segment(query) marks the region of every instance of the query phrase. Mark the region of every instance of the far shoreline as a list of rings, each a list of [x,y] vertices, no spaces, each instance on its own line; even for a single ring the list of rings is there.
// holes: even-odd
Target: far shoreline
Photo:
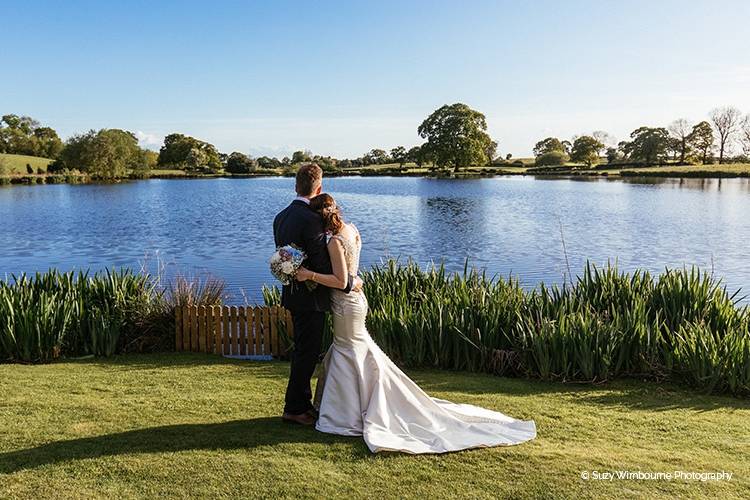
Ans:
[[[539,167],[491,167],[469,168],[457,172],[445,170],[436,171],[425,168],[409,168],[402,170],[393,167],[343,170],[325,172],[325,176],[331,178],[348,177],[375,178],[379,177],[396,178],[403,177],[448,180],[483,179],[499,177],[529,177],[552,180],[581,179],[606,179],[617,180],[645,178],[678,179],[717,179],[750,178],[750,164],[737,163],[717,165],[695,165],[617,168],[615,165],[608,169],[605,165],[589,168],[581,168],[577,166],[566,166],[545,168]],[[241,174],[223,172],[209,173],[155,169],[146,174],[139,174],[112,180],[93,179],[85,174],[68,173],[63,175],[51,173],[21,174],[0,177],[0,186],[19,185],[62,184],[107,184],[139,180],[158,179],[213,179],[217,178],[238,179],[293,177],[295,173],[272,170]]]

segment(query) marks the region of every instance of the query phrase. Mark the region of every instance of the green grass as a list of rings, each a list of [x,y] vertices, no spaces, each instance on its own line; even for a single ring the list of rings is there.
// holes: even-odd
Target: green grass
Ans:
[[[27,165],[31,166],[35,175],[38,169],[42,169],[45,173],[49,164],[53,162],[51,159],[31,156],[0,153],[0,176],[5,175],[28,175],[27,169]]]
[[[602,386],[579,386],[443,371],[409,371],[416,381],[431,395],[499,410],[519,418],[534,418],[538,428],[538,439],[516,447],[475,450],[435,456],[371,455],[361,439],[324,435],[309,428],[283,425],[278,418],[289,365],[285,363],[259,363],[225,360],[211,355],[140,355],[33,366],[0,364],[0,498],[266,497],[367,498],[491,498],[702,497],[741,498],[750,496],[749,401],[726,397],[701,395],[693,391],[627,380]],[[670,481],[582,481],[580,472],[589,471],[731,471],[734,475],[730,482]]]
[[[652,176],[675,177],[746,177],[750,176],[750,164],[746,163],[735,163],[733,164],[690,165],[678,166],[670,166],[654,167],[634,169],[624,169],[619,173],[624,176]]]

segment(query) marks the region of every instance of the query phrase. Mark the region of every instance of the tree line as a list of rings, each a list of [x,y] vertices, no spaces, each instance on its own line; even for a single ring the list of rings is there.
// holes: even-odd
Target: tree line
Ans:
[[[740,110],[732,106],[713,109],[707,119],[694,124],[683,118],[675,120],[666,127],[639,127],[630,134],[629,139],[617,142],[610,134],[599,130],[589,135],[576,136],[571,141],[548,137],[537,142],[533,150],[536,166],[553,166],[573,162],[591,166],[604,160],[609,164],[659,165],[671,162],[682,165],[695,163],[708,164],[716,161],[720,164],[731,162],[747,162],[750,155],[750,114],[743,116]]]
[[[408,163],[456,170],[468,167],[508,165],[513,155],[498,156],[498,143],[488,135],[485,115],[460,102],[438,108],[419,125],[416,132],[423,142],[413,146],[398,146],[389,150],[376,148],[357,158],[338,159],[301,150],[282,158],[263,156],[256,158],[242,152],[222,153],[211,143],[175,132],[167,135],[158,153],[140,147],[135,133],[118,129],[91,130],[62,141],[55,130],[27,116],[5,114],[0,121],[0,153],[20,154],[49,158],[55,161],[49,166],[49,172],[78,170],[95,178],[109,179],[145,175],[156,169],[176,169],[199,173],[217,173],[223,171],[235,174],[248,174],[265,171],[292,171],[297,164],[316,161],[325,171],[337,171],[374,165],[397,164],[401,169]],[[712,110],[707,119],[691,125],[685,118],[676,120],[666,127],[639,127],[630,134],[629,140],[618,141],[608,133],[601,131],[573,137],[570,141],[548,136],[536,143],[533,149],[536,166],[562,165],[571,162],[589,167],[599,163],[653,165],[675,162],[680,164],[737,161],[746,161],[750,155],[750,114],[744,116],[737,108],[729,106]],[[731,156],[739,144],[742,153]]]

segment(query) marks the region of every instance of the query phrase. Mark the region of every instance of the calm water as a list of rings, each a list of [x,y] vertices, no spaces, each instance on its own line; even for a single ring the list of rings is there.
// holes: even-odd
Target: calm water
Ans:
[[[407,178],[326,178],[324,187],[338,199],[347,217],[358,225],[364,239],[363,262],[371,265],[386,257],[413,258],[422,264],[442,260],[452,269],[462,269],[466,258],[492,274],[515,275],[526,285],[561,282],[566,271],[562,232],[573,274],[580,272],[587,258],[599,264],[617,260],[622,270],[643,267],[658,273],[667,266],[698,265],[724,277],[729,289],[750,289],[750,184],[747,179],[717,180],[662,180],[650,181],[543,179],[509,177],[458,181]],[[294,180],[283,178],[259,179],[153,180],[113,185],[82,185],[16,186],[0,189],[0,277],[13,273],[43,271],[50,267],[99,269],[112,266],[146,267],[153,271],[161,261],[167,275],[208,273],[225,279],[235,302],[257,300],[262,283],[272,283],[266,262],[274,248],[271,227],[274,215],[292,199]]]

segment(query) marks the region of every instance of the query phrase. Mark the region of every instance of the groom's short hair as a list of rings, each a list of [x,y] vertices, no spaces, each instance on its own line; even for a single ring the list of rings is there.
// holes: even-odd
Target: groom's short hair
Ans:
[[[317,184],[322,182],[323,173],[321,168],[316,163],[305,163],[300,166],[296,175],[296,191],[299,196],[309,196],[313,193]]]

